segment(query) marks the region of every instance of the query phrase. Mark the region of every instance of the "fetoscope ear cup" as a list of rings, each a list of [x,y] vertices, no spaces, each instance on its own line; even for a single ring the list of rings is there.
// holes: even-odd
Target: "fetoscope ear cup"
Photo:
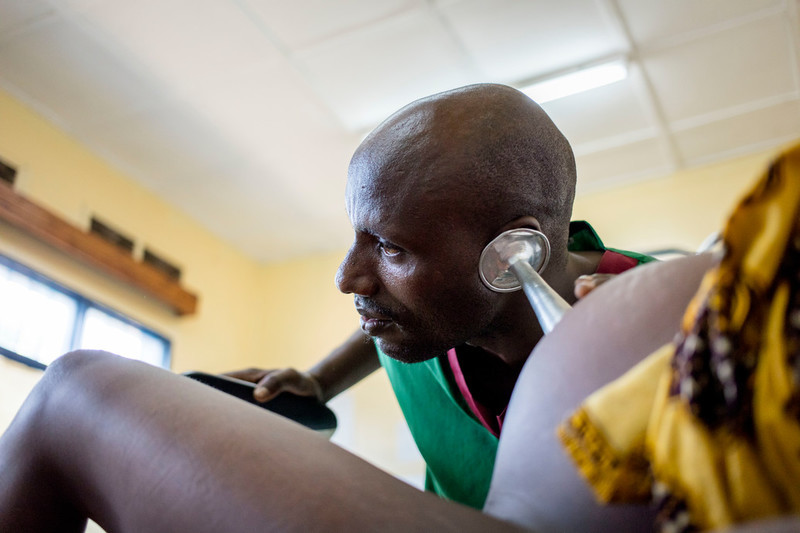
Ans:
[[[539,231],[527,228],[518,228],[503,232],[496,237],[484,248],[479,261],[479,271],[481,279],[487,287],[496,292],[511,292],[519,290],[521,286],[520,282],[510,269],[510,258],[515,257],[520,257],[525,261],[536,271],[540,273],[545,270],[550,256],[550,246],[549,241],[545,235]]]

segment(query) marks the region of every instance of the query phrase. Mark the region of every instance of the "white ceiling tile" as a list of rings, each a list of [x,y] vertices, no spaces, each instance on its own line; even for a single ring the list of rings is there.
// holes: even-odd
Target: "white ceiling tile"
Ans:
[[[667,119],[673,121],[685,119],[754,101],[765,100],[778,96],[797,92],[797,68],[794,63],[793,46],[786,19],[775,16],[721,32],[668,49],[663,49],[645,57],[644,66],[653,81]]]
[[[637,86],[640,76],[638,70],[632,70],[629,78],[609,85],[549,102],[542,106],[569,140],[577,152],[581,150],[581,145],[601,144],[616,139],[627,143],[626,136],[640,138],[643,133],[648,136],[655,136],[656,126],[648,111],[647,102],[642,101],[642,94]]]
[[[305,86],[302,77],[287,63],[267,63],[232,71],[210,83],[193,87],[189,98],[200,113],[208,117],[223,135],[232,139],[235,144],[255,153],[283,152],[279,144],[292,137],[303,138],[302,132],[320,129],[338,134],[343,131],[334,115],[330,113],[318,96]],[[217,98],[218,94],[225,94],[227,98]]]
[[[79,137],[88,141],[100,155],[127,174],[138,176],[141,184],[233,246],[246,251],[257,261],[275,260],[299,253],[302,246],[308,246],[309,237],[293,242],[282,236],[279,228],[298,226],[304,228],[304,222],[311,219],[302,207],[303,203],[296,197],[284,175],[279,175],[265,160],[252,157],[252,153],[230,145],[230,138],[220,133],[213,124],[200,121],[192,113],[184,113],[177,105],[173,107],[157,107],[138,114],[123,122],[103,124],[101,128],[79,133]]]
[[[202,111],[214,125],[217,133],[234,144],[257,166],[265,166],[274,173],[274,179],[281,181],[281,187],[288,201],[302,205],[301,210],[312,201],[317,194],[327,198],[334,191],[338,197],[342,190],[349,157],[359,141],[358,136],[345,132],[336,118],[310,89],[306,87],[298,74],[285,63],[238,71],[210,86],[203,88],[213,93],[225,93],[226,99],[213,99],[210,94]],[[241,180],[253,179],[256,185],[263,186],[265,175],[252,174],[251,178],[232,176]],[[322,207],[315,207],[317,212],[325,207],[324,202]],[[204,95],[197,95],[199,101]]]
[[[90,5],[79,11],[79,16],[91,29],[104,36],[125,60],[146,65],[154,77],[173,90],[225,76],[226,72],[255,63],[282,60],[281,54],[270,40],[235,3],[216,0],[138,0],[134,2],[104,2]]]
[[[275,249],[264,227],[303,226],[305,221],[328,217],[340,220],[339,239],[330,246],[344,246],[348,235],[342,200],[348,160],[357,143],[357,138],[343,135],[337,122],[327,114],[308,92],[297,91],[297,81],[289,70],[276,69],[274,65],[240,72],[210,90],[223,91],[231,98],[221,101],[209,100],[209,107],[199,114],[182,101],[168,102],[118,120],[96,125],[78,133],[120,169],[140,177],[140,182],[227,241],[244,247],[260,260],[274,260],[298,246],[279,239],[281,248]],[[271,96],[265,98],[263,91],[268,85]]]
[[[249,7],[249,12],[260,19],[261,23],[286,47],[291,50],[306,47],[349,31],[355,30],[370,24],[420,6],[423,2],[419,0],[338,0],[334,2],[327,0],[294,0],[290,2],[283,0],[242,0],[242,4]]]
[[[277,250],[264,249],[276,245],[284,248],[289,242],[283,238],[281,229],[292,225],[286,221],[292,220],[291,206],[281,198],[280,191],[270,188],[262,188],[256,191],[250,188],[229,187],[225,180],[218,180],[216,187],[199,189],[186,193],[190,198],[186,203],[187,211],[190,215],[199,220],[204,220],[209,227],[216,228],[216,233],[239,248],[248,249],[257,256],[277,255]]]
[[[440,6],[441,11],[484,75],[492,81],[513,83],[602,57],[627,51],[625,40],[600,7],[599,3],[593,0],[562,0],[555,2],[548,0],[468,0]]]
[[[222,180],[218,180],[215,188],[194,188],[185,191],[180,198],[186,205],[186,212],[227,242],[240,249],[247,250],[254,259],[263,262],[281,260],[310,253],[309,243],[314,242],[313,253],[321,253],[345,249],[349,243],[352,233],[344,208],[343,184],[337,197],[327,200],[338,207],[333,215],[326,214],[310,217],[305,214],[297,216],[294,212],[298,205],[294,202],[287,202],[278,190],[262,187],[258,189],[230,187]]]
[[[304,50],[295,56],[299,65],[348,130],[359,131],[370,128],[404,105],[417,98],[477,81],[475,75],[465,63],[465,57],[450,37],[442,31],[440,23],[427,9],[422,9],[349,34],[320,46]]]
[[[34,0],[0,0],[0,40],[3,40],[12,29],[20,29],[39,19],[45,17],[53,12],[52,7],[45,2]]]
[[[79,29],[71,22],[59,17],[52,17],[17,34],[11,39],[0,44],[0,69],[3,85],[14,94],[20,95],[40,111],[69,130],[93,121],[106,119],[141,107],[154,98],[151,88],[146,84],[142,74],[127,63],[122,63],[93,37]]]
[[[610,149],[576,156],[576,160],[578,175],[577,194],[583,194],[643,179],[661,176],[673,170],[670,162],[666,156],[660,140],[656,138],[651,138]]]
[[[566,69],[627,51],[617,14],[621,13],[648,68],[643,78],[633,62],[629,80],[549,103],[544,106],[575,147],[581,193],[666,174],[684,161],[693,165],[800,137],[800,46],[799,0],[672,0],[658,3],[627,0],[443,0],[153,0],[0,0],[0,85],[52,119],[101,156],[252,258],[265,261],[345,247],[352,236],[342,204],[347,162],[365,130],[415,98],[477,81],[512,83]]]
[[[617,0],[635,41],[640,45],[647,46],[666,38],[673,38],[678,35],[705,30],[708,26],[713,26],[745,16],[751,16],[765,10],[773,10],[783,5],[783,0],[672,0],[661,2],[644,2],[640,0]]]
[[[691,165],[704,164],[709,162],[773,147],[793,139],[800,139],[800,99],[794,99],[787,102],[673,133],[683,158]]]
[[[322,213],[335,207],[340,213],[340,202],[330,202],[332,196],[338,199],[342,193],[349,160],[359,141],[358,135],[347,133],[310,90],[304,87],[298,75],[288,67],[257,70],[229,81],[235,85],[224,90],[231,98],[226,107],[218,109],[214,114],[217,118],[215,123],[227,138],[236,139],[236,144],[273,171],[282,182],[280,186],[289,201],[298,206],[296,212]],[[258,185],[263,186],[263,176],[255,176]],[[280,106],[269,105],[280,101]]]
[[[230,168],[236,165],[244,154],[226,138],[219,134],[214,124],[198,116],[181,102],[172,101],[142,109],[119,120],[111,120],[75,129],[75,134],[119,167],[137,176],[139,181],[152,190],[158,192],[174,183],[181,187],[202,182],[214,176],[225,176]]]
[[[117,0],[55,0],[60,10],[65,8],[70,10],[77,11],[83,10],[94,7],[99,4],[107,4],[115,2]]]

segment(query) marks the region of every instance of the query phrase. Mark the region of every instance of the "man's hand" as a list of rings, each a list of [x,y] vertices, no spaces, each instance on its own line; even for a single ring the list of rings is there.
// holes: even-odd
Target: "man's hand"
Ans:
[[[592,274],[590,275],[584,275],[580,276],[575,280],[574,289],[574,295],[579,299],[584,297],[599,286],[615,276],[617,274]]]
[[[249,382],[256,383],[254,398],[259,402],[265,402],[273,398],[282,392],[287,391],[302,396],[316,397],[319,401],[324,402],[324,395],[318,379],[308,372],[301,371],[291,368],[265,370],[253,368],[230,372],[224,375]]]
[[[322,360],[306,371],[300,371],[293,368],[271,369],[266,370],[253,368],[226,373],[225,375],[257,384],[253,397],[259,402],[268,401],[284,391],[303,396],[314,397],[324,403],[350,387],[379,368],[380,363],[374,343],[359,328],[346,340],[332,351]]]

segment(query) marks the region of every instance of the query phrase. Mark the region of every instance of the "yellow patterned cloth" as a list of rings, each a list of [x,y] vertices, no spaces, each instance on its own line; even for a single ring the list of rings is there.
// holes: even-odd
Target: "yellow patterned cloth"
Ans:
[[[731,214],[723,233],[724,253],[718,265],[707,273],[685,315],[679,336],[618,379],[590,396],[576,413],[559,428],[559,437],[601,502],[654,502],[659,509],[658,526],[662,532],[699,531],[780,515],[800,514],[800,144],[781,154]]]

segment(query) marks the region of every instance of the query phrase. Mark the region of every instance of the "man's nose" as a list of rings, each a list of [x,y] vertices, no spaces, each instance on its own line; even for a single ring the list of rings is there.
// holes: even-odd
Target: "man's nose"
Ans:
[[[362,296],[374,296],[378,288],[378,280],[374,273],[374,269],[364,253],[359,253],[354,245],[348,252],[337,271],[336,278],[336,283],[339,290],[346,294],[354,294]]]

